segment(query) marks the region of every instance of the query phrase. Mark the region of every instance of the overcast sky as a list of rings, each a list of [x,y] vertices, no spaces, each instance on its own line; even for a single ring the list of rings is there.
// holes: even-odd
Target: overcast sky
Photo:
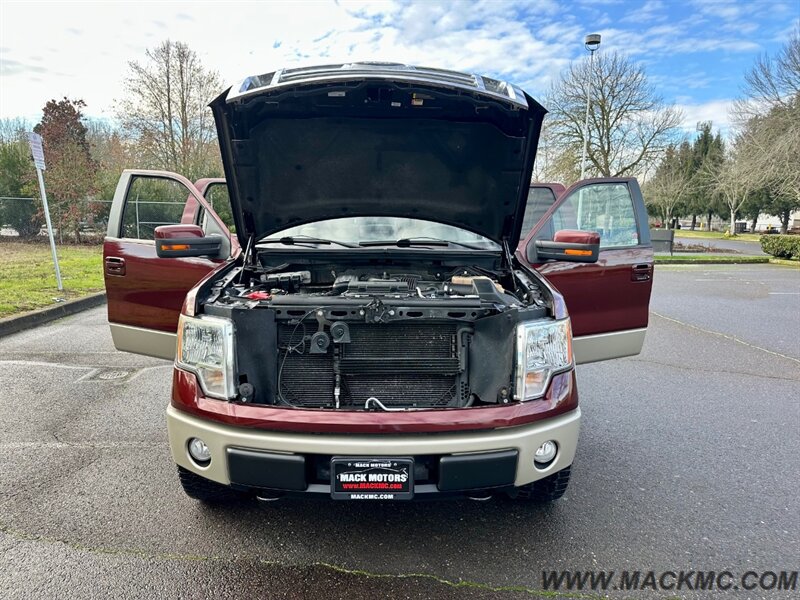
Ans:
[[[386,60],[454,69],[499,77],[515,82],[535,97],[543,97],[549,83],[570,61],[584,56],[583,35],[594,31],[603,34],[602,50],[618,49],[641,61],[662,95],[684,108],[686,130],[693,131],[696,121],[708,120],[725,127],[729,102],[739,94],[743,75],[761,52],[775,53],[800,21],[800,0],[647,0],[534,0],[527,2],[498,1],[280,2],[56,2],[44,3],[0,0],[0,118],[22,117],[36,122],[47,99],[66,97],[85,99],[89,117],[113,119],[115,99],[121,97],[128,61],[143,60],[145,50],[168,38],[185,42],[200,55],[205,65],[218,71],[227,83],[284,66],[359,60]]]

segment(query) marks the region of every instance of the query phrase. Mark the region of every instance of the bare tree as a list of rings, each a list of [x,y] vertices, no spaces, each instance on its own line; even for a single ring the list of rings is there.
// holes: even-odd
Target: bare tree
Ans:
[[[126,96],[116,103],[117,116],[127,134],[135,141],[142,156],[148,166],[176,171],[191,177],[203,176],[220,171],[218,149],[215,143],[216,134],[211,113],[207,106],[213,96],[221,90],[221,80],[218,73],[205,69],[196,53],[183,43],[167,40],[155,48],[146,51],[146,60],[142,63],[135,61],[129,63],[129,74],[125,84]]]
[[[713,169],[709,169],[705,174],[712,190],[722,201],[729,211],[730,216],[729,234],[735,234],[735,220],[737,214],[751,195],[759,189],[758,178],[754,175],[752,167],[741,155],[741,141],[734,148],[730,156],[719,166]]]
[[[676,139],[682,113],[673,105],[666,104],[648,81],[644,69],[620,53],[612,52],[596,54],[593,62],[586,60],[573,63],[552,86],[549,96],[552,138],[559,148],[561,154],[569,158],[568,162],[572,167],[571,180],[579,170],[580,150],[583,144],[585,111],[588,91],[591,99],[589,126],[588,171],[596,175],[609,177],[642,174],[650,170],[666,149]]]
[[[0,144],[15,142],[21,140],[26,141],[25,132],[31,131],[32,126],[29,122],[22,118],[5,118],[0,120]]]
[[[120,174],[123,169],[142,164],[144,160],[136,154],[136,145],[134,141],[124,136],[124,132],[112,123],[104,120],[95,120],[87,123],[87,139],[92,157],[98,165],[97,192],[99,200],[112,200]]]
[[[675,209],[679,204],[687,200],[693,181],[693,175],[690,160],[691,149],[687,141],[679,147],[671,146],[667,148],[665,155],[652,178],[647,183],[645,189],[648,204],[657,209],[666,228],[670,226]]]
[[[744,162],[756,185],[765,188],[773,199],[768,205],[767,211],[780,217],[782,222],[782,231],[786,232],[791,211],[800,207],[800,162],[797,157],[800,149],[800,29],[797,29],[775,57],[761,56],[746,77],[745,97],[736,102],[733,111],[740,130],[738,159]]]
[[[765,114],[764,108],[772,108],[782,106],[787,108],[793,107],[795,99],[800,92],[800,27],[793,32],[788,41],[781,49],[775,57],[764,55],[758,58],[753,68],[745,75],[745,98],[736,103],[739,112],[746,116],[757,116]]]

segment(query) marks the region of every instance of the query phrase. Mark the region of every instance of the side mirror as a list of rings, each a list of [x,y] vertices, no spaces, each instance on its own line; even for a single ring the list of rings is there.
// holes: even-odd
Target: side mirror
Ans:
[[[535,256],[531,262],[540,262],[547,259],[572,262],[593,263],[598,261],[600,241],[600,234],[595,232],[572,230],[561,230],[555,233],[553,241],[543,240],[534,240]]]
[[[205,236],[203,229],[196,225],[182,224],[159,226],[155,228],[154,235],[157,256],[162,258],[195,257],[205,256],[214,258],[219,257],[222,246],[222,239],[218,236]]]

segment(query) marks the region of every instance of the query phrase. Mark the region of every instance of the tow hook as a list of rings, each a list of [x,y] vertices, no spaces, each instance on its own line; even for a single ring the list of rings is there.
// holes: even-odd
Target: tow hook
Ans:
[[[279,495],[269,496],[256,495],[256,500],[261,503],[269,503],[274,502],[281,499],[283,497]]]
[[[478,502],[484,502],[492,499],[493,498],[492,494],[491,494],[487,492],[482,492],[486,494],[485,496],[473,496],[469,495],[466,497],[470,500]]]

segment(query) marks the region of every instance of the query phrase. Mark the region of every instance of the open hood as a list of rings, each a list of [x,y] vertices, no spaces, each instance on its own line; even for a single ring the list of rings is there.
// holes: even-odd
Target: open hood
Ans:
[[[545,109],[516,86],[479,76],[392,64],[362,63],[280,71],[246,79],[211,102],[238,236],[243,247],[252,235],[257,240],[296,225],[346,216],[389,216],[422,219],[460,227],[515,248],[518,243],[536,149]]]

